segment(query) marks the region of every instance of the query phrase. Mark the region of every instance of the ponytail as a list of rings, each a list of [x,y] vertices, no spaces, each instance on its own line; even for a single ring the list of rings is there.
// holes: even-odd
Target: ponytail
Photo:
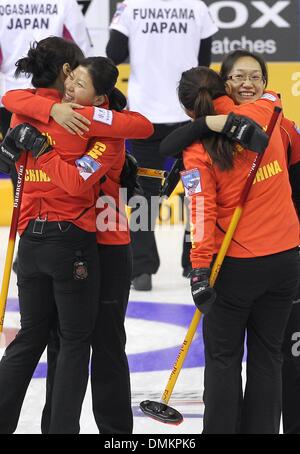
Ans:
[[[32,75],[32,85],[37,88],[40,87],[47,87],[53,84],[58,76],[56,68],[49,64],[53,58],[52,52],[43,47],[38,47],[38,43],[34,43],[30,48],[26,57],[18,60],[15,65],[16,66],[15,77],[18,78],[23,72],[28,79]]]
[[[179,100],[185,109],[193,113],[194,118],[198,118],[202,116],[213,115],[217,115],[214,108],[213,100],[219,96],[225,94],[224,83],[216,72],[205,67],[196,67],[183,73],[179,85],[178,92]],[[220,134],[214,133],[209,137],[202,139],[204,145],[214,164],[218,166],[222,171],[233,169],[233,145],[226,137]]]
[[[127,104],[127,100],[123,93],[119,90],[116,88],[114,88],[108,96],[109,102],[109,108],[117,111],[121,111],[125,108]]]
[[[198,91],[198,94],[195,100],[193,110],[194,113],[196,118],[203,116],[203,112],[206,112],[205,115],[213,115],[215,114],[212,97],[210,93],[206,87],[200,87]]]
[[[62,68],[65,63],[69,64],[72,70],[77,66],[84,56],[81,50],[74,42],[68,41],[58,37],[50,37],[33,44],[31,46],[26,57],[19,59],[16,63],[15,77],[18,77],[24,73],[27,78],[32,77],[32,85],[36,88],[47,88],[53,85],[58,77]]]

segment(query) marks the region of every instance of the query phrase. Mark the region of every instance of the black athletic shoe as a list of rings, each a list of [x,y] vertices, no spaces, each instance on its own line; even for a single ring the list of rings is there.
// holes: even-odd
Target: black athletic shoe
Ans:
[[[149,274],[145,274],[147,273],[143,274],[134,278],[132,282],[132,285],[135,290],[140,291],[148,291],[152,290],[152,276]]]

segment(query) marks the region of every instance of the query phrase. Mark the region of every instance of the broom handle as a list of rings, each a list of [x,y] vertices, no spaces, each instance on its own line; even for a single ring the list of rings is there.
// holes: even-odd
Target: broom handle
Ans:
[[[13,209],[7,249],[4,269],[1,289],[0,300],[0,335],[3,331],[4,319],[6,307],[8,293],[11,274],[11,270],[12,266],[15,247],[18,223],[23,192],[28,154],[27,152],[22,152],[19,162],[20,165],[19,168],[16,192],[15,192]]]

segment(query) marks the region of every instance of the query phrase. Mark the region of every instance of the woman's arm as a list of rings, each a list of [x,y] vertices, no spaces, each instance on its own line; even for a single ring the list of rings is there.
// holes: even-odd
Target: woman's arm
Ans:
[[[51,179],[51,183],[63,189],[69,194],[73,196],[77,196],[85,192],[95,185],[110,169],[121,156],[121,154],[124,149],[124,140],[105,140],[101,139],[101,142],[95,139],[88,148],[87,152],[73,164],[66,162],[54,151],[45,154],[40,157],[37,162],[40,169],[44,171]]]
[[[35,94],[35,90],[16,90],[8,91],[2,99],[3,104],[7,109],[13,113],[27,116],[48,125],[51,118],[52,118],[60,125],[72,134],[76,133],[81,135],[88,130],[89,120],[74,110],[84,108],[81,105],[73,103],[66,103],[62,104],[48,98]]]
[[[109,40],[106,47],[106,53],[107,57],[111,59],[116,65],[123,63],[129,56],[129,44],[128,46],[129,41],[127,36],[120,32],[116,30],[111,30]]]
[[[205,121],[205,117],[200,117],[194,121],[176,129],[165,138],[161,142],[159,151],[161,155],[166,156],[174,156],[178,157],[182,153],[184,149],[191,145],[193,143],[208,135],[212,132]]]
[[[152,123],[141,114],[134,112],[126,111],[118,112],[102,108],[84,107],[80,111],[74,110],[74,114],[80,115],[91,123],[89,131],[86,131],[86,137],[90,138],[93,137],[128,138],[146,138],[153,134],[154,129]],[[48,123],[51,115],[51,111],[56,101],[36,95],[32,91],[24,90],[14,90],[7,93],[3,98],[3,102],[6,108],[12,112],[28,116],[44,123]]]
[[[209,268],[211,264],[214,252],[214,244],[217,214],[216,195],[216,182],[214,170],[211,161],[201,144],[194,144],[184,152],[184,165],[187,172],[197,172],[192,176],[195,187],[194,194],[189,196],[191,217],[191,239],[192,243],[191,256],[191,260],[193,268]],[[185,178],[187,184],[189,178]]]
[[[254,102],[247,103],[239,105],[236,105],[232,99],[228,96],[222,96],[218,98],[214,101],[214,105],[216,110],[219,114],[228,114],[232,112],[238,115],[243,115],[248,117],[256,122],[261,126],[264,127],[268,125],[274,111],[274,107],[281,107],[281,103],[279,98],[276,93],[270,92],[265,92],[261,98]]]
[[[36,90],[26,89],[25,90],[21,89],[22,90],[13,90],[6,92],[2,98],[2,102],[5,108],[11,112],[17,114],[21,115],[25,115],[29,117],[37,120],[43,123],[47,124],[51,118],[50,113],[52,108],[57,101],[34,94]]]
[[[221,133],[228,137],[233,142],[237,142],[244,148],[257,152],[264,150],[268,143],[268,138],[259,124],[247,116],[241,114],[237,115],[227,108],[229,115],[221,115],[201,117],[191,123],[177,129],[170,134],[161,142],[160,149],[160,153],[164,156],[175,156],[179,157],[183,150],[193,143],[202,139],[210,133]],[[230,101],[230,108],[233,108]]]
[[[99,137],[130,139],[147,138],[153,134],[154,130],[152,123],[145,117],[139,113],[125,110],[120,112],[94,107],[85,107],[81,112],[84,116],[90,120],[91,124],[89,130],[85,135],[86,138]]]

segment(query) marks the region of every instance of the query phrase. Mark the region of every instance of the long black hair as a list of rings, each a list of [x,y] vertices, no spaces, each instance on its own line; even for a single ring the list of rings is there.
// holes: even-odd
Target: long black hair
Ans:
[[[248,51],[243,49],[238,49],[228,54],[224,59],[221,66],[220,75],[223,81],[226,82],[231,71],[236,62],[241,58],[248,57],[252,58],[257,61],[260,66],[266,87],[268,83],[268,71],[266,63],[263,58],[259,55]]]
[[[106,95],[109,100],[109,105],[111,109],[118,110],[122,110],[126,107],[127,101],[125,96],[115,87],[119,74],[118,68],[114,64],[109,58],[103,57],[89,57],[80,62],[80,66],[85,67],[88,71],[92,81],[95,91],[98,96],[102,95]]]
[[[220,76],[214,71],[206,67],[195,67],[183,73],[179,83],[178,92],[179,100],[186,110],[193,112],[195,118],[210,115],[217,115],[214,107],[213,100],[219,96],[226,94],[224,84]],[[233,166],[233,144],[224,136],[220,134],[212,134],[209,138],[201,139],[213,162],[222,170],[230,170]]]
[[[32,77],[32,85],[36,88],[47,88],[53,85],[58,77],[63,66],[67,62],[70,66],[71,70],[75,69],[84,57],[84,55],[80,48],[73,42],[57,37],[49,37],[38,42],[33,43],[30,48],[26,57],[19,59],[16,63],[15,77],[19,77],[23,73],[28,77]]]

